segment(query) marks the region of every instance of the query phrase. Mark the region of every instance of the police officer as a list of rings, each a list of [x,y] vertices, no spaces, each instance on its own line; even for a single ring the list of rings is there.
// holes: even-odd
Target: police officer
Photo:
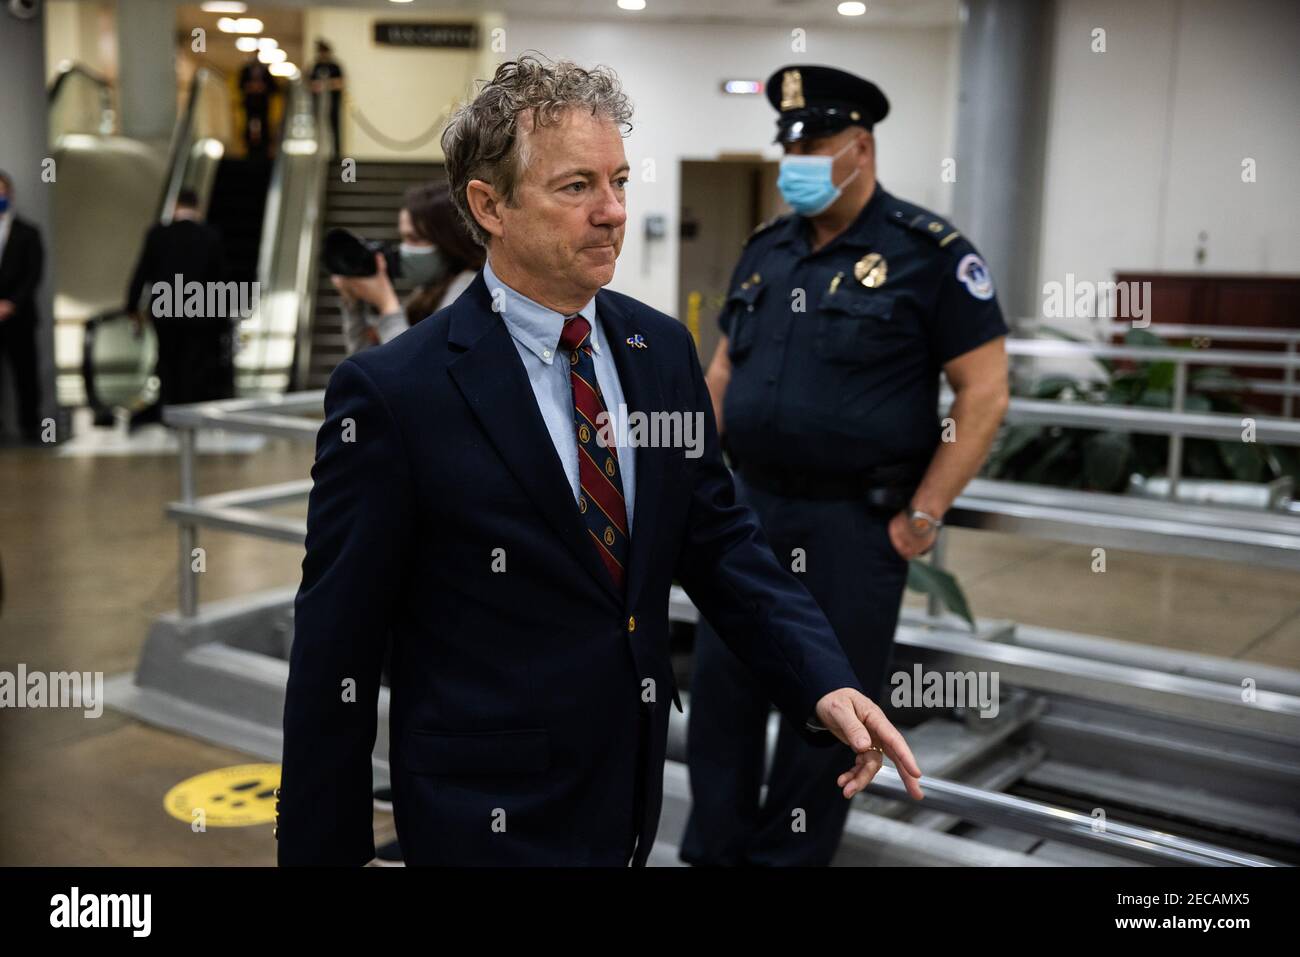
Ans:
[[[971,243],[943,218],[892,196],[876,181],[873,125],[886,117],[890,104],[877,85],[844,71],[820,66],[792,66],[777,70],[767,82],[767,97],[779,112],[776,139],[785,147],[777,185],[794,212],[759,226],[743,248],[719,321],[723,334],[707,374],[718,424],[736,471],[739,493],[755,508],[774,552],[801,579],[828,616],[868,696],[879,702],[884,691],[909,560],[931,549],[945,512],[982,463],[1008,402],[1004,322],[988,270]],[[751,676],[703,620],[698,628],[687,748],[693,804],[681,852],[682,860],[701,865],[826,865],[836,850],[850,805],[826,779],[850,757],[842,746],[816,748],[783,718],[764,804],[759,804],[769,703]],[[956,394],[947,420],[938,416],[940,370]]]

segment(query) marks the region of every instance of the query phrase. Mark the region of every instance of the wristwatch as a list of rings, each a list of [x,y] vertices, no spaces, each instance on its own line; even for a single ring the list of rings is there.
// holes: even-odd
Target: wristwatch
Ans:
[[[908,516],[909,529],[913,535],[919,538],[927,537],[936,532],[944,525],[941,520],[919,509],[913,509]]]

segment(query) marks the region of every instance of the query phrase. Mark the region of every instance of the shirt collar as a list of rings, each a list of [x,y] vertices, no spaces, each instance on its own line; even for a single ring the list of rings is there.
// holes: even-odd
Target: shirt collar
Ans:
[[[546,307],[523,295],[501,281],[492,270],[489,262],[485,262],[483,269],[485,283],[495,302],[498,289],[504,300],[500,313],[512,337],[548,365],[554,361],[566,315]],[[590,340],[594,352],[600,355],[601,347],[596,319],[595,297],[593,297],[577,312],[587,320],[591,327]]]

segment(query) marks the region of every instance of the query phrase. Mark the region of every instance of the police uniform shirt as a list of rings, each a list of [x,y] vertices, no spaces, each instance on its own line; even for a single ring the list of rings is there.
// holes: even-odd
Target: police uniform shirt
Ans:
[[[757,229],[746,244],[718,322],[729,341],[730,378],[723,411],[727,446],[739,462],[808,473],[835,473],[930,459],[939,441],[938,377],[944,363],[1008,332],[987,269],[973,246],[943,219],[889,194],[879,184],[855,222],[821,249],[811,251],[807,219],[797,215],[784,216]]]

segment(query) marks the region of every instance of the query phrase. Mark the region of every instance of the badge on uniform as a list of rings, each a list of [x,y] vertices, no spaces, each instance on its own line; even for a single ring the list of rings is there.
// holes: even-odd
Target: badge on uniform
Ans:
[[[626,339],[627,344],[634,348],[643,349],[649,348],[641,334],[636,334]]]
[[[971,253],[964,256],[958,264],[956,275],[958,280],[962,282],[973,297],[985,301],[991,299],[994,294],[993,281],[985,263],[978,255]]]
[[[854,266],[854,276],[865,288],[879,288],[885,283],[887,276],[887,262],[881,254],[873,252],[861,258]]]

